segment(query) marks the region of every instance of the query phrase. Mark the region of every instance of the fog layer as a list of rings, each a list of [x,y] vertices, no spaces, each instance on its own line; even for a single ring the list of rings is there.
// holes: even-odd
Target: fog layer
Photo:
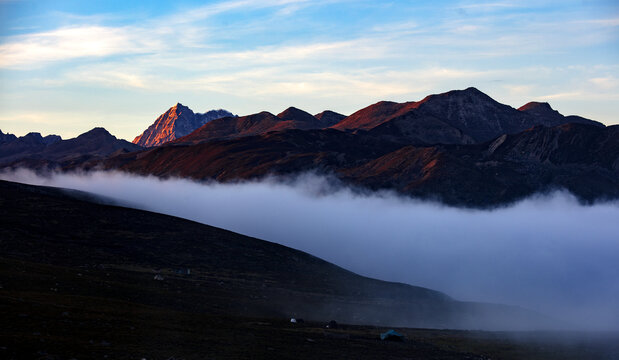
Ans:
[[[178,216],[300,249],[360,274],[385,280],[398,281],[442,291],[457,299],[518,305],[558,317],[586,329],[619,329],[619,204],[615,202],[582,207],[570,194],[560,192],[528,199],[509,207],[488,211],[452,208],[433,203],[416,201],[389,193],[359,195],[324,178],[306,175],[284,183],[271,180],[234,184],[206,184],[177,179],[163,180],[151,177],[138,177],[120,173],[60,174],[43,177],[22,170],[0,174],[0,179],[83,190],[115,199],[124,205]]]

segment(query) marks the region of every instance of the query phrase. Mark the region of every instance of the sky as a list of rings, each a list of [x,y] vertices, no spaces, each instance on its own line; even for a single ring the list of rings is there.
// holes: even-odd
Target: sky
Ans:
[[[185,1],[116,1],[0,0],[0,130],[21,136],[33,131],[70,138],[100,125],[118,137],[131,140],[149,126],[159,115],[179,101],[198,113],[221,107],[241,116],[265,110],[277,114],[292,105],[314,114],[329,109],[346,115],[380,100],[403,101],[419,100],[429,94],[475,86],[498,101],[517,108],[530,101],[547,101],[564,115],[576,114],[609,124],[619,124],[619,2],[608,0],[430,1],[268,0]]]

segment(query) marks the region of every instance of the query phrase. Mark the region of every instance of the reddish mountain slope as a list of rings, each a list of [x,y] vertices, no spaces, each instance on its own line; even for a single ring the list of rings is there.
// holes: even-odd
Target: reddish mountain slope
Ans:
[[[281,119],[281,122],[274,127],[273,130],[276,131],[291,129],[299,129],[304,130],[324,128],[323,123],[318,119],[312,115],[306,112],[301,110],[294,107],[290,107],[276,116]]]
[[[156,121],[146,130],[134,139],[132,143],[145,147],[157,146],[181,137],[187,135],[211,120],[234,115],[225,110],[212,110],[203,114],[195,113],[187,107],[178,103],[156,119]]]
[[[581,124],[566,124],[551,128],[539,126],[518,134],[502,136],[491,142],[465,146],[446,146],[422,147],[408,146],[382,156],[357,167],[349,168],[342,171],[348,181],[374,189],[395,189],[414,196],[439,199],[448,203],[481,206],[507,203],[540,191],[562,188],[567,189],[584,201],[608,198],[619,198],[619,125],[606,128]]]
[[[329,171],[368,160],[397,149],[399,145],[369,137],[361,137],[330,129],[325,130],[291,130],[233,139],[217,140],[192,144],[177,144],[151,149],[144,152],[123,155],[110,158],[104,163],[107,169],[119,169],[142,174],[150,174],[162,176],[177,176],[198,179],[215,179],[223,181],[256,178],[270,174],[290,174],[319,169]]]
[[[356,112],[347,117],[336,124],[331,128],[344,131],[367,130],[371,129],[389,120],[404,114],[417,106],[416,102],[398,103],[387,101],[382,101],[375,104],[371,105]]]
[[[567,188],[586,202],[604,198],[619,198],[619,126],[605,128],[581,124],[566,124],[554,128],[536,127],[518,134],[502,136],[493,141],[480,144],[460,145],[408,146],[368,133],[351,134],[329,129],[308,131],[292,130],[236,139],[214,141],[192,145],[160,147],[146,152],[122,155],[111,158],[104,164],[107,168],[160,176],[179,176],[203,180],[212,179],[223,181],[258,178],[270,175],[287,175],[313,171],[334,174],[346,183],[372,189],[390,189],[416,197],[439,199],[449,204],[482,207],[504,204],[537,192],[557,188]]]
[[[211,121],[190,134],[175,141],[177,143],[196,143],[214,139],[238,137],[257,134],[267,132],[278,124],[282,120],[269,112],[262,112],[237,118],[231,117],[227,117]]]
[[[228,117],[211,121],[187,136],[175,141],[178,143],[196,143],[208,141],[216,139],[222,139],[242,137],[263,134],[274,131],[279,131],[293,129],[309,130],[312,129],[319,129],[324,127],[320,120],[306,112],[293,107],[291,107],[276,116],[268,112],[263,112],[256,114],[234,118]]]

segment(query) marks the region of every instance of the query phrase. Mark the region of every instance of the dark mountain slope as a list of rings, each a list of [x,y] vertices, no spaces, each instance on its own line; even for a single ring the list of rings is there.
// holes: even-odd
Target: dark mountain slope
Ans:
[[[575,122],[600,126],[604,125],[594,121],[575,116],[565,117],[554,110],[546,103],[530,103],[517,110],[509,106],[499,103],[477,89],[472,87],[464,90],[455,90],[440,94],[430,95],[418,102],[396,103],[383,101],[358,111],[332,127],[335,129],[348,131],[376,129],[382,135],[397,137],[412,144],[447,144],[458,143],[463,144],[488,141],[501,135],[517,133],[538,125],[550,127],[571,122]]]
[[[226,139],[265,134],[269,132],[296,129],[304,130],[319,129],[326,127],[321,120],[302,110],[291,107],[276,116],[268,112],[263,112],[256,114],[234,118],[229,117],[215,120],[210,122],[188,135],[176,141],[176,143],[196,143],[209,141],[219,139]]]
[[[338,123],[345,118],[346,118],[346,116],[329,110],[326,110],[322,112],[315,115],[314,116],[321,121],[323,127],[330,127]]]
[[[454,314],[462,314],[465,324],[481,321],[490,326],[505,322],[516,327],[533,316],[530,312],[502,306],[456,302],[433,290],[363,278],[304,253],[274,244],[176,218],[140,211],[91,203],[84,194],[0,181],[0,318],[6,326],[0,327],[0,357],[10,359],[65,359],[76,358],[141,359],[301,359],[330,358],[379,359],[553,359],[612,359],[618,352],[616,334],[601,336],[575,333],[566,339],[547,332],[513,333],[395,328],[407,337],[403,343],[380,342],[379,335],[387,330],[385,323],[422,322],[423,317],[438,310],[442,326],[448,326]],[[358,326],[346,324],[347,319],[384,325]],[[338,329],[325,329],[326,322],[333,318],[340,323]],[[291,316],[306,318],[304,323],[290,324]],[[533,323],[545,322],[534,315]],[[495,322],[484,322],[490,316]]]
[[[404,114],[412,109],[416,108],[417,103],[413,102],[399,103],[387,101],[382,101],[375,104],[371,105],[356,112],[345,118],[332,127],[335,129],[344,131],[367,130],[371,129],[389,120]]]
[[[222,181],[257,178],[269,175],[287,175],[311,171],[332,172],[340,168],[362,163],[398,148],[401,145],[367,136],[360,137],[356,135],[343,133],[336,130],[291,130],[227,140],[218,140],[190,145],[184,144],[166,146],[139,153],[134,153],[113,157],[104,162],[104,167],[108,169],[119,169],[141,174],[152,174],[160,176],[178,176],[204,180],[215,179]]]
[[[503,134],[520,132],[537,124],[533,118],[509,106],[498,103],[490,97],[475,88],[469,88],[464,90],[454,90],[446,93],[428,96],[419,103],[418,111],[425,115],[432,115],[441,119],[449,125],[461,130],[478,142],[487,141]]]
[[[471,137],[455,127],[449,125],[435,116],[422,114],[416,111],[409,111],[403,115],[396,117],[377,126],[368,131],[369,135],[380,138],[407,145],[413,144],[418,145],[447,144],[471,144],[475,142]]]
[[[619,198],[619,125],[606,128],[581,124],[566,124],[554,128],[536,127],[518,134],[502,136],[493,141],[478,145],[421,147],[407,146],[355,168],[346,169],[342,171],[348,181],[374,189],[394,189],[418,197],[434,198],[450,204],[466,204],[474,206],[483,206],[505,204],[537,192],[565,188],[586,202],[610,198]]]
[[[0,141],[0,162],[10,161],[13,159],[18,159],[43,150],[48,145],[53,144],[62,140],[60,136],[54,135],[50,135],[42,137],[40,133],[32,132],[24,136],[18,138],[11,134],[4,135],[4,141]]]
[[[123,170],[141,174],[188,177],[201,180],[214,179],[222,181],[259,178],[269,175],[291,175],[311,171],[336,175],[346,183],[371,189],[391,189],[411,196],[441,200],[450,205],[485,207],[509,203],[537,192],[565,188],[586,202],[609,198],[619,198],[619,138],[616,126],[604,127],[580,124],[566,124],[554,128],[536,127],[521,133],[502,136],[493,141],[480,144],[460,145],[404,145],[385,136],[375,136],[372,131],[354,134],[334,130],[286,131],[239,139],[216,141],[195,145],[171,146],[111,158],[104,163],[106,168]]]
[[[77,269],[84,273],[103,268],[114,274],[109,280],[115,285],[94,287],[78,279],[71,283],[56,284],[60,291],[75,296],[93,296],[189,312],[243,316],[286,317],[294,315],[316,320],[336,318],[347,323],[402,324],[429,327],[513,327],[542,325],[547,321],[530,312],[512,307],[458,302],[441,293],[420,287],[365,278],[305,253],[275,244],[173,217],[108,205],[95,204],[69,196],[61,190],[0,182],[1,205],[0,250],[3,258]],[[3,290],[33,291],[32,284],[7,282]],[[175,270],[188,268],[192,274],[176,274]],[[165,279],[161,282],[152,279],[157,272]],[[50,292],[49,287],[35,291]]]
[[[18,138],[14,135],[9,133],[5,134],[0,130],[0,144],[11,142],[17,139]]]
[[[227,117],[211,121],[188,135],[178,139],[174,143],[195,143],[207,141],[214,139],[230,138],[253,135],[268,132],[280,123],[281,119],[274,115],[266,111],[255,114],[238,117]]]
[[[520,111],[530,114],[539,119],[539,125],[543,125],[548,127],[561,125],[567,123],[578,123],[599,126],[605,126],[599,122],[572,115],[568,116],[564,116],[554,109],[546,102],[530,102],[517,109]]]
[[[5,166],[16,167],[22,166],[38,168],[43,167],[60,167],[72,165],[81,165],[88,161],[99,160],[110,155],[142,149],[141,147],[124,140],[118,139],[102,128],[95,128],[73,139],[61,140],[59,136],[51,135],[44,138],[38,133],[31,133],[12,142],[0,145],[0,164]]]

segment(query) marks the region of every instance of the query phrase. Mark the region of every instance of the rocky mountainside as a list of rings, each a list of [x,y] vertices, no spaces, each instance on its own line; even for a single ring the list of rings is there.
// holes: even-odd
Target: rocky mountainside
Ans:
[[[2,136],[5,141],[0,141],[0,163],[22,158],[30,156],[35,153],[43,151],[47,146],[62,141],[61,137],[56,135],[49,135],[44,137],[39,133],[35,132],[31,132],[26,135],[18,138],[14,135],[8,134]]]
[[[294,129],[306,130],[326,128],[328,123],[333,120],[334,115],[330,115],[324,121],[302,110],[292,107],[290,107],[276,116],[266,111],[251,115],[233,118],[229,117],[215,120],[208,123],[192,133],[176,141],[176,143],[197,143],[221,139],[238,138],[248,136],[263,134],[270,132]]]
[[[539,126],[517,134],[503,135],[493,141],[471,145],[439,145],[428,147],[406,146],[356,167],[350,167],[340,171],[344,178],[353,183],[373,189],[396,189],[400,192],[416,197],[435,199],[451,204],[481,207],[506,204],[536,193],[565,188],[585,202],[619,198],[619,125],[603,128],[597,126],[571,123],[550,128]]]
[[[328,110],[326,110],[322,112],[315,115],[314,116],[318,119],[320,120],[324,127],[330,127],[338,123],[343,120],[347,116]]]
[[[44,137],[38,132],[31,132],[26,135],[19,138],[12,134],[3,134],[0,130],[0,144],[12,143],[14,142],[16,146],[28,146],[49,145],[60,141],[63,139],[57,135],[48,135]]]
[[[205,180],[232,181],[242,179],[254,179],[269,175],[286,176],[310,171],[334,175],[346,183],[369,189],[390,189],[416,197],[436,199],[452,205],[482,207],[505,204],[535,193],[556,189],[567,189],[585,201],[619,197],[619,126],[603,127],[581,124],[566,124],[550,128],[539,126],[517,134],[503,135],[493,141],[477,144],[404,145],[388,138],[379,138],[368,132],[353,134],[330,129],[305,131],[293,130],[248,137],[151,149],[145,152],[116,156],[105,161],[105,167],[143,174],[184,177]]]
[[[195,113],[189,108],[179,103],[177,104],[158,117],[154,123],[140,135],[133,140],[133,143],[143,147],[150,147],[157,146],[189,134],[203,125],[213,120],[225,117],[233,117],[233,114],[225,110],[212,110],[205,113]]]
[[[66,166],[83,165],[85,162],[99,160],[108,156],[143,149],[140,146],[118,139],[102,128],[95,128],[73,139],[63,140],[58,136],[54,135],[43,137],[38,133],[32,133],[8,143],[0,144],[0,166],[19,167],[19,166],[39,168],[62,168]]]
[[[9,133],[5,134],[0,130],[0,144],[11,142],[17,139],[18,138],[14,135]]]
[[[566,117],[551,109],[549,105],[542,106],[529,103],[518,110],[497,102],[487,95],[475,88],[468,88],[464,90],[454,90],[442,94],[430,95],[418,102],[396,103],[383,101],[358,111],[332,127],[343,131],[371,130],[381,126],[381,135],[395,130],[394,136],[400,136],[408,131],[414,136],[405,136],[404,139],[413,143],[418,143],[416,138],[428,144],[485,142],[504,134],[517,133],[538,125],[553,126],[573,122],[600,126],[604,125],[594,121],[575,116]]]
[[[331,127],[335,129],[345,131],[369,130],[385,122],[402,115],[413,109],[417,106],[416,102],[399,103],[388,101],[382,101],[357,111]]]

